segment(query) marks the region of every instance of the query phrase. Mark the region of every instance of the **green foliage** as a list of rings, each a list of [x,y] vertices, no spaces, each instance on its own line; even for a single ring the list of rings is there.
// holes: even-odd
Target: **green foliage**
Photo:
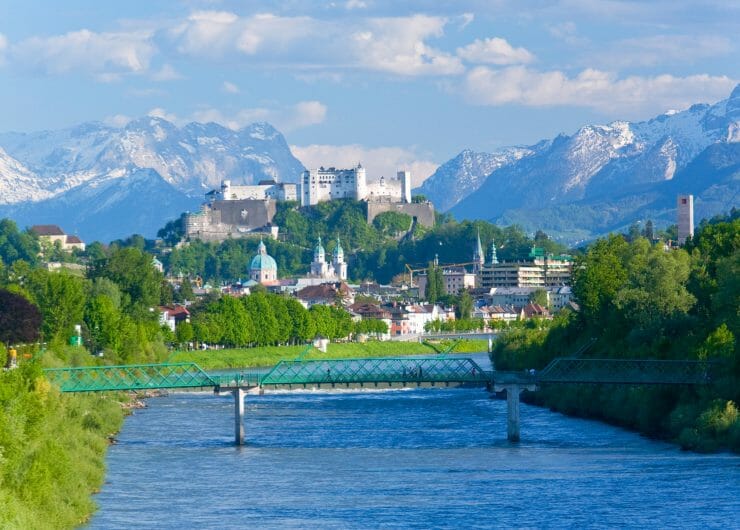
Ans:
[[[469,320],[471,316],[473,310],[474,302],[472,297],[467,290],[463,290],[457,298],[455,306],[456,308],[456,317],[461,320]]]
[[[547,328],[527,329],[516,328],[505,332],[495,344],[493,356],[498,369],[542,368],[555,357],[566,356],[594,338],[599,339],[586,354],[598,358],[704,359],[718,360],[724,363],[712,385],[701,389],[642,387],[561,387],[543,391],[534,399],[567,413],[599,418],[640,431],[648,435],[674,440],[690,450],[711,451],[727,448],[740,452],[740,424],[737,419],[737,404],[740,400],[740,360],[736,342],[740,296],[738,257],[740,252],[739,219],[703,224],[686,249],[666,251],[640,237],[628,244],[619,236],[595,242],[576,265],[574,291],[582,309],[579,314],[560,313]]]
[[[546,290],[541,288],[533,291],[529,298],[530,302],[537,304],[543,307],[548,307],[548,295]]]
[[[108,256],[95,263],[90,274],[91,279],[105,278],[117,284],[121,292],[124,311],[131,314],[136,314],[140,317],[144,315],[159,304],[162,279],[162,274],[153,267],[151,255],[136,247],[129,247],[125,248],[114,248]]]
[[[0,485],[0,528],[72,528],[83,524],[95,507],[90,495],[102,485],[104,478],[104,455],[108,444],[106,439],[118,430],[123,420],[121,405],[109,395],[61,395],[44,379],[37,364],[24,362],[19,369],[0,373]]]
[[[38,241],[34,234],[27,232],[20,232],[17,227],[16,223],[9,219],[2,219],[0,222],[0,262],[10,266],[17,261],[22,260],[30,264],[35,264],[40,250]]]
[[[377,215],[373,220],[373,225],[382,235],[386,236],[395,237],[409,230],[411,226],[412,222],[411,216],[400,212],[392,211],[388,211]]]

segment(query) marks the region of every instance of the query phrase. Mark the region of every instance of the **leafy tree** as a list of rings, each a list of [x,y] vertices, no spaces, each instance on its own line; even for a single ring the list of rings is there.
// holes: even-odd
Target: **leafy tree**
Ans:
[[[597,241],[588,251],[585,257],[576,260],[573,271],[573,291],[576,299],[581,306],[585,318],[597,318],[601,315],[608,313],[613,306],[613,301],[617,293],[627,283],[627,273],[621,261],[621,255],[626,251],[627,245],[623,238],[616,236],[611,236],[610,238]]]
[[[182,240],[185,236],[185,226],[187,215],[187,213],[183,213],[179,218],[166,223],[166,225],[157,232],[157,237],[162,239],[168,246],[174,246]]]
[[[121,347],[120,326],[122,317],[115,301],[107,295],[100,294],[90,299],[85,308],[84,315],[84,319],[89,335],[92,350],[97,351],[102,348],[108,348],[118,352]]]
[[[152,256],[137,248],[129,247],[112,250],[109,257],[95,263],[90,275],[93,278],[106,278],[116,283],[121,291],[122,295],[122,304],[125,311],[135,313],[141,316],[149,312],[149,308],[157,306],[160,300],[162,274],[153,267]]]
[[[35,235],[29,232],[20,232],[15,222],[9,219],[2,219],[0,222],[0,261],[10,265],[19,260],[32,264],[36,263],[40,249],[38,241]]]
[[[291,337],[295,340],[303,343],[309,341],[315,337],[317,332],[315,323],[308,310],[303,307],[297,300],[290,298],[285,300],[286,308],[291,320]]]
[[[457,298],[457,302],[456,307],[457,309],[456,314],[457,318],[461,319],[466,320],[470,319],[473,309],[473,300],[471,295],[467,290],[463,290]]]
[[[373,220],[373,226],[383,235],[394,237],[404,232],[408,231],[411,226],[412,220],[411,216],[400,212],[392,211],[388,211],[377,215]]]
[[[183,321],[178,323],[175,330],[175,339],[177,343],[181,345],[190,343],[194,337],[194,332],[193,327],[190,322]]]
[[[253,324],[253,341],[261,345],[275,344],[278,340],[279,334],[278,323],[267,295],[262,292],[255,292],[243,298],[243,306],[248,313]]]
[[[330,307],[323,305],[314,305],[308,310],[315,327],[317,335],[319,335],[330,339],[336,337],[336,331],[335,324]]]
[[[548,294],[545,289],[539,288],[532,292],[529,298],[530,302],[537,304],[543,307],[548,307]]]
[[[190,280],[188,278],[184,278],[180,284],[179,295],[181,301],[191,301],[195,299],[195,297]]]
[[[0,342],[8,345],[20,343],[30,343],[38,340],[42,321],[42,317],[39,308],[23,296],[0,288]]]

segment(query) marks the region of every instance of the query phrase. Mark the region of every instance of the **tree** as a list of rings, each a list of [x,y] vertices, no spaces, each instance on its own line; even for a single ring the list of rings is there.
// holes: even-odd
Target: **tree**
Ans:
[[[137,248],[129,247],[120,249],[114,249],[108,257],[95,263],[90,274],[91,278],[107,278],[117,284],[121,291],[124,310],[130,313],[135,313],[140,316],[149,312],[149,308],[159,305],[162,275],[152,264],[152,256]]]
[[[539,288],[534,290],[531,294],[529,298],[530,302],[537,304],[543,307],[548,307],[548,294],[546,290],[542,288]]]
[[[194,335],[193,327],[190,322],[184,321],[178,323],[175,330],[175,339],[177,343],[181,345],[190,343],[193,339]]]
[[[627,281],[627,272],[622,264],[621,255],[627,250],[627,244],[622,237],[612,236],[606,239],[598,240],[588,251],[585,256],[576,260],[573,271],[573,292],[578,302],[581,306],[583,315],[588,319],[595,319],[603,312],[608,312],[613,305],[614,297]]]
[[[191,301],[195,299],[195,297],[190,280],[188,278],[184,278],[180,284],[179,295],[182,301]]]
[[[266,345],[275,344],[278,340],[279,335],[278,322],[267,296],[264,292],[254,292],[248,296],[242,298],[243,304],[253,323],[254,329],[253,341],[260,345]]]
[[[108,348],[116,351],[120,350],[121,343],[120,331],[121,315],[116,302],[107,295],[102,294],[90,298],[85,308],[84,317],[85,323],[90,336],[91,345],[91,349],[95,352],[102,348]]]
[[[312,339],[317,335],[316,326],[308,310],[295,299],[290,298],[286,300],[286,308],[291,320],[292,329],[291,336],[294,340],[304,343]]]
[[[21,295],[4,289],[0,289],[0,342],[8,345],[20,343],[30,343],[38,340],[42,321],[41,313],[38,307]]]
[[[461,319],[466,320],[470,319],[473,309],[473,300],[470,294],[467,290],[463,290],[457,298],[456,310],[456,316]]]
[[[642,234],[648,241],[652,242],[655,238],[654,230],[654,226],[652,220],[648,220],[645,225],[645,227]]]
[[[31,264],[36,264],[40,248],[38,241],[34,234],[27,232],[20,232],[15,222],[9,219],[2,219],[0,222],[0,260],[6,264],[12,264],[20,259]]]

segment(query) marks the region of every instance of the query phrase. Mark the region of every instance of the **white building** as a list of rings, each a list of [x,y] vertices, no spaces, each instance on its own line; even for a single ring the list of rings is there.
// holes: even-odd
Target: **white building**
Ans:
[[[336,244],[333,254],[333,258],[331,262],[327,262],[325,250],[319,237],[316,247],[314,249],[314,257],[311,265],[309,277],[330,281],[347,280],[347,264],[344,259],[344,253],[338,238]]]
[[[407,171],[399,171],[395,179],[386,179],[382,177],[377,181],[367,183],[366,169],[359,164],[355,167],[350,169],[325,168],[311,169],[304,172],[301,179],[300,199],[302,206],[310,206],[323,202],[338,199],[345,199],[394,202],[401,203],[411,203],[411,174]]]
[[[273,180],[265,180],[261,181],[256,185],[242,185],[236,186],[232,185],[230,180],[223,180],[220,190],[212,192],[214,199],[227,201],[248,199],[257,200],[273,199],[279,201],[294,201],[298,200],[297,190],[298,186],[294,183],[279,183]]]

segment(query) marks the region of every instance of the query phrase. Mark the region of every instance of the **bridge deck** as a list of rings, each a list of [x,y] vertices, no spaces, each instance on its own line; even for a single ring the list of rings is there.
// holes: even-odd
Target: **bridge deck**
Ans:
[[[47,377],[64,392],[76,392],[161,389],[210,388],[226,389],[262,387],[302,387],[327,385],[351,387],[368,385],[405,386],[473,386],[512,384],[531,386],[541,384],[617,384],[644,385],[687,384],[696,385],[711,383],[717,364],[704,361],[673,361],[557,358],[539,373],[517,372],[485,371],[471,358],[441,356],[421,358],[373,358],[281,361],[269,371],[241,371],[224,374],[209,374],[193,363],[103,366],[50,369],[45,370]]]

